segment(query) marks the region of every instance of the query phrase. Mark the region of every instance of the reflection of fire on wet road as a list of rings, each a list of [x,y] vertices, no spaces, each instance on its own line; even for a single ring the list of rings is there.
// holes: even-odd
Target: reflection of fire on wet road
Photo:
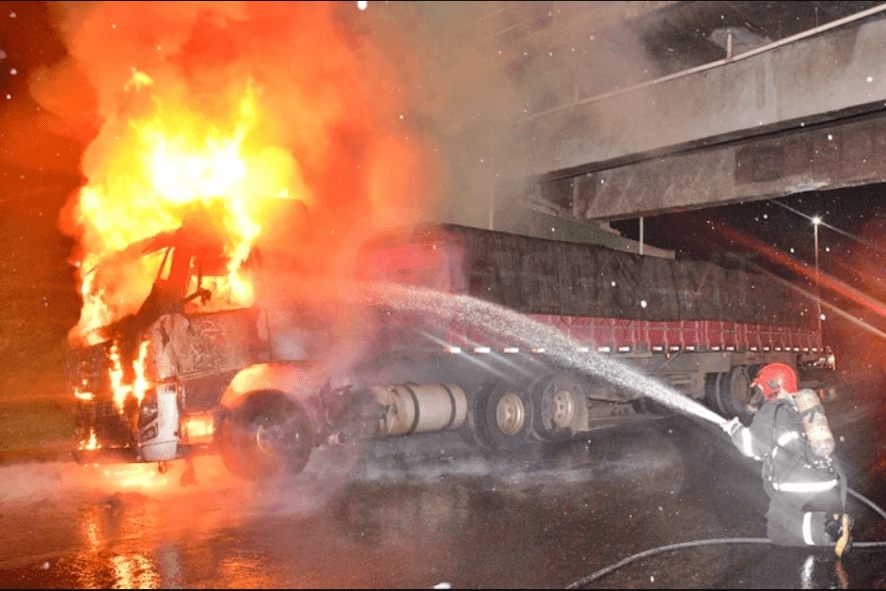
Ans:
[[[744,465],[728,442],[683,420],[662,420],[641,430],[625,429],[597,433],[592,444],[577,441],[523,455],[493,459],[479,456],[454,438],[432,437],[418,446],[387,439],[372,446],[368,465],[354,458],[323,457],[295,480],[268,483],[257,489],[231,478],[210,458],[200,459],[197,487],[178,487],[179,466],[173,465],[167,475],[148,475],[115,466],[91,467],[55,464],[3,467],[5,488],[0,526],[26,535],[0,538],[0,579],[43,587],[430,587],[445,582],[455,587],[560,587],[629,555],[663,543],[717,537],[759,537],[764,530],[766,498],[759,481],[757,464]],[[863,554],[844,562],[844,571],[835,570],[833,556],[816,552],[813,561],[802,550],[768,547],[702,548],[644,561],[613,573],[604,583],[629,589],[653,584],[664,587],[709,586],[793,587],[872,586],[882,577],[882,563]],[[857,435],[859,441],[846,441],[851,454],[868,434],[859,432],[858,421],[835,421],[835,432]],[[440,461],[440,444],[445,439],[448,450],[445,463]],[[876,471],[882,449],[870,453]],[[336,474],[319,471],[339,462]],[[11,493],[15,483],[31,486]],[[858,534],[873,539],[866,526]]]
[[[184,462],[175,462],[166,473],[159,473],[156,464],[133,463],[129,464],[114,463],[81,466],[69,463],[17,464],[0,467],[0,472],[7,485],[0,497],[0,504],[29,502],[36,498],[51,498],[57,495],[82,494],[113,494],[117,492],[125,492],[176,494],[184,492],[179,481],[184,467]],[[216,490],[226,487],[242,487],[243,483],[231,477],[218,460],[211,457],[203,457],[196,460],[200,475],[201,488]]]

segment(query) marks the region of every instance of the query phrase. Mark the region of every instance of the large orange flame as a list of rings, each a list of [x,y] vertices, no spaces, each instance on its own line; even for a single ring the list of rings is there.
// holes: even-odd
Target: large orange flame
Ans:
[[[137,359],[132,362],[133,374],[132,383],[126,383],[124,369],[118,345],[115,341],[111,346],[108,353],[110,364],[108,369],[114,404],[118,412],[122,413],[127,399],[132,396],[137,404],[141,403],[146,393],[152,385],[147,374],[147,361],[150,344],[147,340],[143,340],[140,345]]]
[[[106,254],[124,249],[135,242],[179,227],[191,204],[213,205],[221,213],[228,261],[228,278],[214,287],[226,294],[230,304],[249,305],[253,294],[249,281],[239,272],[261,227],[257,214],[268,199],[290,197],[295,162],[279,148],[254,142],[247,146],[246,140],[258,120],[257,90],[252,83],[247,83],[236,106],[221,125],[203,114],[179,107],[155,95],[151,96],[152,107],[147,115],[131,121],[106,156],[102,173],[80,190],[78,220],[95,234],[103,252],[87,253],[81,287],[84,306],[77,332],[83,336],[134,309],[127,308],[125,298],[115,299],[90,273]],[[126,88],[129,93],[150,93],[154,83],[147,74],[135,70]]]
[[[419,133],[409,123],[406,81],[416,79],[411,58],[392,37],[366,33],[385,19],[381,6],[376,19],[345,4],[252,2],[150,3],[62,3],[54,7],[70,58],[35,77],[34,92],[47,108],[68,103],[70,94],[91,95],[95,110],[70,123],[73,129],[95,124],[96,133],[82,156],[81,167],[87,182],[61,213],[62,231],[75,237],[83,311],[71,339],[95,342],[108,336],[96,330],[139,310],[157,276],[162,257],[145,257],[139,264],[115,255],[150,237],[175,231],[198,209],[210,214],[211,231],[224,250],[228,276],[202,279],[213,295],[209,305],[248,306],[256,295],[241,267],[256,244],[271,244],[299,262],[294,267],[313,273],[346,272],[347,254],[361,237],[379,226],[396,226],[423,218],[428,195],[439,191],[429,180],[429,153],[421,149]]]

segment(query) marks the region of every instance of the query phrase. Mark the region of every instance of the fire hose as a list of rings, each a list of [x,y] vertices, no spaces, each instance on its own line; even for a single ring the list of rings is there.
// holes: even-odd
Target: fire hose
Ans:
[[[632,555],[616,563],[599,570],[568,585],[565,589],[576,589],[583,588],[595,581],[629,564],[648,557],[672,551],[703,546],[730,544],[773,544],[768,538],[714,538],[712,539],[698,540],[672,544],[658,547]],[[850,488],[846,488],[849,494],[867,505],[886,521],[886,511],[859,493]],[[857,542],[852,544],[853,548],[864,549],[886,548],[886,541],[880,542]]]

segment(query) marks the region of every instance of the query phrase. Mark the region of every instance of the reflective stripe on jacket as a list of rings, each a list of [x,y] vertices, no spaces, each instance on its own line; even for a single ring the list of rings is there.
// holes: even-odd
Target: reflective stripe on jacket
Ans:
[[[750,426],[738,428],[732,435],[733,444],[745,455],[763,462],[762,475],[775,491],[802,494],[815,494],[833,489],[839,484],[835,471],[830,463],[815,455],[805,435],[801,416],[789,400],[776,399],[765,403],[755,415]]]

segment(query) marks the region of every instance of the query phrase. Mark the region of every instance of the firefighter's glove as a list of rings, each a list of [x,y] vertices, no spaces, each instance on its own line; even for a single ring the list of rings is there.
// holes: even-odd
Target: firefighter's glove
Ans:
[[[732,438],[738,430],[742,426],[737,416],[729,421],[722,425],[722,429]]]

